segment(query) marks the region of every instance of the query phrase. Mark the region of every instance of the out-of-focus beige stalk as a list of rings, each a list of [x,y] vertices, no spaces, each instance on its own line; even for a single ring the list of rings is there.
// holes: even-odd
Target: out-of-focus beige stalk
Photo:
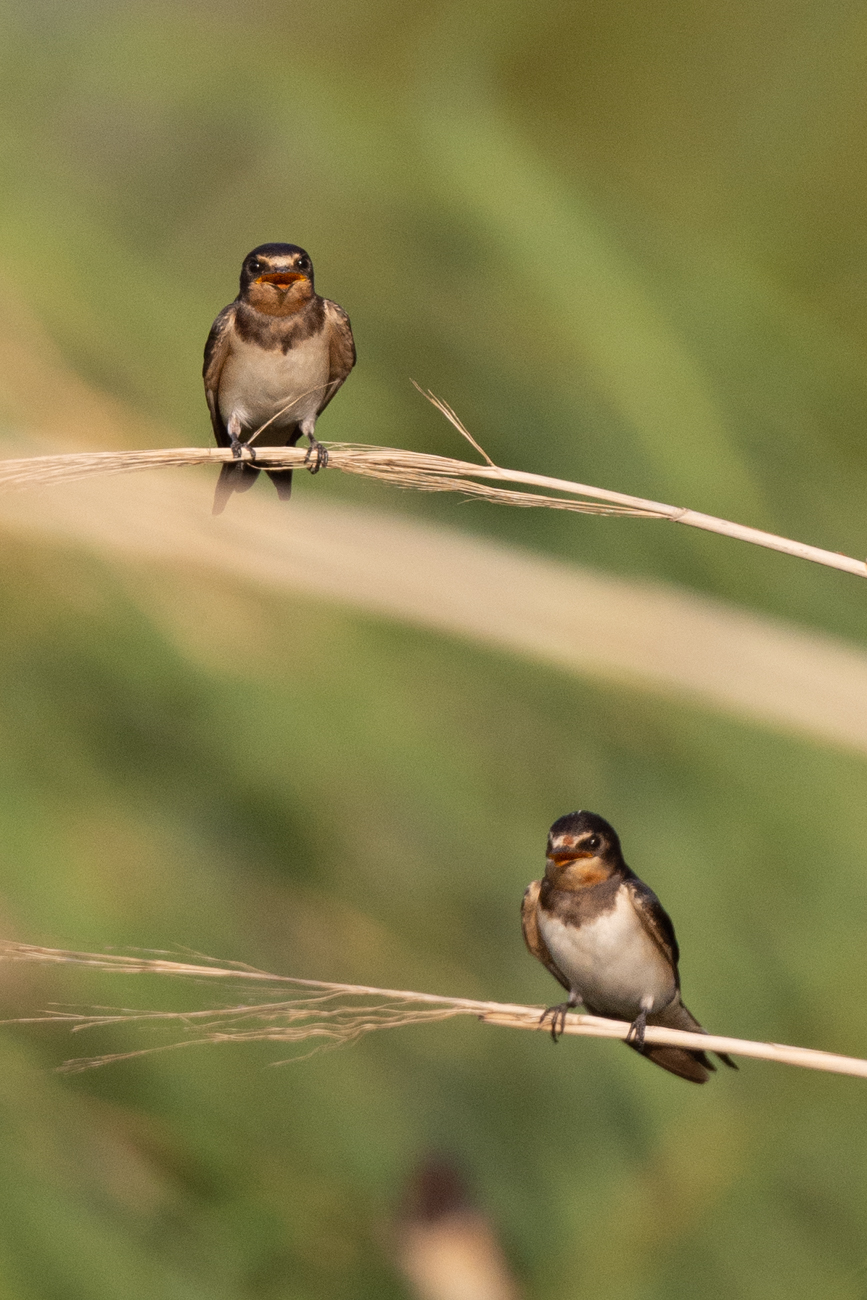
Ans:
[[[417,1300],[520,1300],[521,1293],[506,1259],[493,1224],[472,1196],[454,1160],[441,1156],[430,1156],[414,1170],[395,1233],[395,1252],[396,1260]]]

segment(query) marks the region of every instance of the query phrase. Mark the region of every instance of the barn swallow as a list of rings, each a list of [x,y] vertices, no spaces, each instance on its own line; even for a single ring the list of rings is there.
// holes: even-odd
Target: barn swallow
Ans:
[[[703,1051],[645,1043],[645,1029],[648,1024],[700,1033],[705,1032],[682,1002],[678,968],[679,950],[672,922],[656,896],[625,863],[617,834],[608,822],[592,812],[580,811],[558,818],[549,831],[545,877],[528,885],[522,904],[522,929],[528,949],[569,992],[568,1001],[546,1010],[541,1021],[550,1018],[554,1042],[563,1029],[567,1011],[580,1003],[593,1015],[632,1022],[626,1042],[659,1066],[687,1080],[703,1084],[715,1067]],[[726,1054],[718,1054],[727,1066],[738,1068]]]
[[[260,471],[241,456],[247,447],[255,460],[254,438],[260,445],[293,446],[303,434],[309,440],[312,473],[327,463],[327,454],[314,436],[315,421],[348,376],[357,358],[349,320],[341,306],[315,293],[313,265],[307,251],[293,244],[271,243],[254,248],[243,260],[238,297],[217,315],[205,346],[203,375],[207,400],[217,445],[231,448],[239,463],[223,465],[215,493],[214,514],[221,513],[232,493],[249,489]],[[291,495],[292,471],[268,471],[282,500]]]

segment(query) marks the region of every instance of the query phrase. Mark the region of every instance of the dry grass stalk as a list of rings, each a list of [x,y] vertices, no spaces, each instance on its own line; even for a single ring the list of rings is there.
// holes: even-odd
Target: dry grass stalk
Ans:
[[[666,517],[658,511],[630,505],[578,501],[490,487],[460,476],[480,472],[480,467],[454,459],[362,444],[324,444],[328,448],[330,468],[422,491],[452,491],[505,504],[527,507],[545,507],[593,514],[656,518]],[[37,457],[0,461],[0,490],[31,487],[101,475],[233,461],[231,449],[216,448],[186,448],[130,452],[99,452]],[[255,464],[270,468],[301,468],[310,463],[303,448],[267,448],[267,453],[257,450]],[[512,471],[484,471],[509,481]],[[589,494],[581,487],[578,494]]]
[[[62,1068],[74,1072],[152,1052],[205,1043],[266,1041],[322,1047],[347,1044],[374,1030],[397,1028],[469,1015],[484,1023],[508,1028],[548,1031],[540,1021],[541,1007],[440,996],[434,994],[274,975],[239,963],[221,963],[205,956],[182,962],[167,958],[68,951],[11,942],[1,942],[0,960],[84,966],[124,974],[145,974],[290,987],[302,994],[288,1000],[251,1002],[200,1011],[182,1012],[98,1009],[84,1012],[59,1009],[19,1023],[63,1023],[75,1031],[121,1024],[145,1023],[179,1027],[192,1032],[190,1037],[161,1046],[71,1060]],[[867,1078],[867,1060],[798,1047],[648,1026],[647,1041],[751,1057],[811,1069]],[[563,1031],[568,1035],[626,1039],[629,1024],[582,1014],[569,1014]]]
[[[488,461],[484,466],[451,458],[363,444],[327,444],[330,468],[346,473],[377,479],[399,487],[432,492],[453,492],[510,506],[553,509],[598,515],[667,520],[740,540],[867,578],[867,562],[694,511],[566,480],[497,467],[471,437],[449,406],[429,394],[425,394]],[[226,462],[232,459],[231,449],[198,447],[144,451],[82,453],[0,461],[0,490],[50,484],[98,475]],[[267,468],[303,468],[307,453],[301,448],[268,448],[257,451],[257,463]],[[556,496],[489,486],[478,479],[491,479],[559,492]]]

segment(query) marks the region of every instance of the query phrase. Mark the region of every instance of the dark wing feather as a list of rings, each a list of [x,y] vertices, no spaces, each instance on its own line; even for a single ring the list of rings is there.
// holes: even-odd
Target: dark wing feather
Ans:
[[[329,383],[322,403],[317,414],[324,410],[350,373],[356,361],[356,352],[350,323],[347,313],[336,303],[327,299],[323,299],[329,331]]]
[[[673,967],[678,990],[680,985],[678,966],[679,950],[672,921],[651,889],[632,873],[625,883],[631,892],[636,912],[644,927],[668,958]],[[645,1045],[644,1054],[669,1071],[696,1082],[704,1082],[708,1076],[707,1071],[716,1069],[704,1052],[661,1045]],[[672,1004],[661,1013],[649,1018],[649,1023],[695,1032],[706,1032],[678,997]],[[715,1053],[731,1069],[739,1068],[726,1053]]]
[[[571,992],[571,985],[556,965],[541,935],[538,924],[538,903],[541,881],[533,881],[526,889],[522,900],[521,915],[523,936],[527,947],[531,954],[541,962],[566,990]]]
[[[679,959],[679,949],[672,921],[653,891],[631,872],[625,883],[631,894],[635,910],[644,928],[662,951],[673,968],[678,988],[680,987],[678,967]]]
[[[235,316],[236,305],[234,301],[222,310],[213,323],[205,346],[203,374],[206,396],[216,442],[220,446],[230,446],[230,438],[219,411],[218,398],[220,376],[229,352],[229,339]]]

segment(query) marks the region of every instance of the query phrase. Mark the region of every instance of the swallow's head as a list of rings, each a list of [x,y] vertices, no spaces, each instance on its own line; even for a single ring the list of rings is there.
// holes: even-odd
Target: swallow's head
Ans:
[[[313,268],[312,261],[304,249],[292,244],[272,243],[260,245],[247,255],[242,265],[240,281],[240,298],[260,311],[270,315],[290,315],[301,309],[314,294]]]
[[[586,811],[579,811],[562,816],[551,827],[548,834],[546,876],[557,888],[571,890],[581,889],[608,879],[623,863],[620,841],[612,826],[599,815]]]

